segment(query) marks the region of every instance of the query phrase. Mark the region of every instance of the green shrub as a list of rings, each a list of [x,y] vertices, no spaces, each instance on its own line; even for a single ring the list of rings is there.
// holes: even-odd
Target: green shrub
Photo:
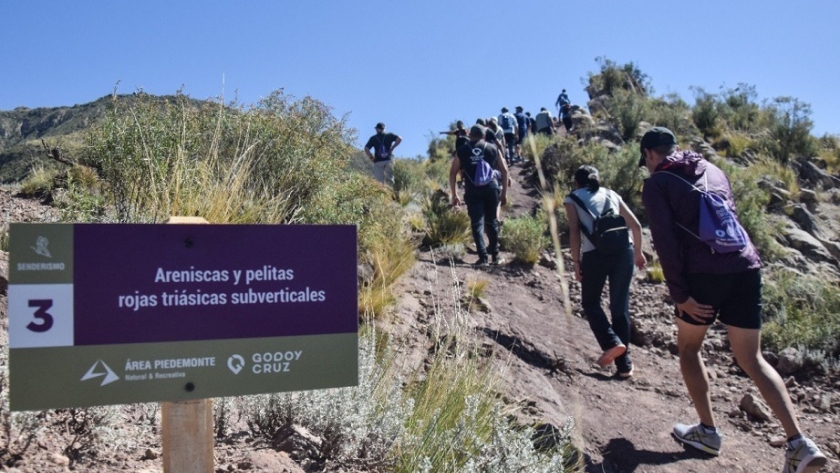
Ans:
[[[836,175],[840,169],[840,138],[836,135],[829,135],[827,134],[822,137],[819,140],[821,150],[819,155],[826,163],[828,171]]]
[[[55,186],[54,182],[60,171],[53,169],[49,169],[42,166],[39,166],[32,169],[26,179],[21,183],[20,192],[23,196],[37,197],[44,196],[48,194],[53,190]]]
[[[589,84],[588,88],[591,96],[599,96],[603,95],[612,96],[619,90],[630,91],[642,95],[652,94],[653,92],[648,76],[642,72],[633,62],[626,63],[621,65],[605,57],[598,57],[594,60],[599,64],[600,70],[597,74],[589,74]]]
[[[548,136],[544,134],[529,134],[522,144],[522,154],[523,158],[531,162],[536,162],[535,156],[543,156],[545,150],[555,143],[559,141],[561,138],[557,136]]]
[[[106,118],[90,134],[83,162],[97,168],[105,182],[119,222],[161,221],[172,215],[198,215],[217,223],[273,222],[292,223],[326,185],[344,172],[351,152],[350,135],[343,122],[332,117],[327,107],[309,97],[296,102],[277,90],[250,109],[237,104],[210,103],[193,101],[180,94],[164,101],[154,98],[132,100],[126,103],[116,99]]]
[[[730,132],[723,135],[720,141],[723,145],[716,146],[716,148],[722,148],[726,150],[726,156],[736,158],[741,158],[745,156],[745,152],[749,150],[755,149],[755,145],[751,137],[739,132]]]
[[[625,141],[630,140],[636,136],[639,124],[643,120],[652,115],[653,108],[650,99],[631,90],[618,89],[613,91],[612,95],[606,100],[605,105],[609,114],[609,120],[619,131]]]
[[[424,189],[425,175],[424,162],[418,159],[413,160],[405,159],[396,159],[394,162],[394,179],[393,190],[396,201],[404,207],[419,197],[422,193]]]
[[[692,111],[692,120],[696,127],[700,130],[704,137],[717,137],[721,132],[721,117],[719,101],[715,95],[707,92],[701,88],[693,88],[695,96],[695,104]]]
[[[437,191],[428,196],[423,207],[423,212],[426,222],[426,234],[422,244],[431,246],[465,244],[471,241],[471,226],[469,217],[465,211],[452,208],[447,193],[443,191]]]
[[[836,359],[840,354],[840,289],[834,280],[806,275],[782,268],[764,272],[764,311],[767,322],[762,331],[762,344],[768,348],[779,351],[787,347],[803,347],[807,349],[823,351]]]
[[[515,261],[531,265],[535,264],[539,260],[542,250],[547,246],[547,239],[545,235],[546,226],[544,221],[535,217],[527,216],[516,218],[506,219],[500,237],[500,242],[503,249],[514,253]]]
[[[765,116],[769,122],[767,126],[769,134],[764,135],[763,149],[772,155],[785,165],[792,159],[816,156],[819,152],[817,141],[810,133],[814,123],[810,120],[811,110],[810,105],[791,97],[778,97],[767,106]]]
[[[561,202],[569,192],[575,189],[573,177],[575,171],[584,164],[592,165],[599,170],[602,186],[611,189],[619,194],[628,206],[640,219],[644,221],[644,210],[641,204],[641,187],[645,173],[638,165],[639,155],[637,146],[628,145],[617,151],[612,151],[598,144],[591,143],[580,146],[574,139],[564,139],[547,149],[540,159],[548,183],[552,184],[550,190],[557,195]]]
[[[659,98],[650,100],[650,115],[643,118],[654,126],[663,126],[673,131],[679,137],[686,141],[689,137],[701,135],[699,131],[692,120],[692,111],[688,104],[678,95],[674,93],[663,98]]]

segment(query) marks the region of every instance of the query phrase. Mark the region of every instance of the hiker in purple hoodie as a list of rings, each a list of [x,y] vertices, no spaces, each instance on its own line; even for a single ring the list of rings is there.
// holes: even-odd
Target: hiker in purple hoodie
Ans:
[[[734,212],[735,207],[729,181],[722,170],[695,152],[679,150],[675,135],[665,127],[654,127],[644,134],[640,144],[641,156],[639,165],[648,169],[650,176],[645,182],[642,196],[649,220],[653,243],[660,260],[670,294],[676,305],[675,318],[677,326],[680,366],[684,381],[700,421],[694,425],[676,424],[672,433],[679,442],[713,455],[719,455],[723,435],[717,430],[713,415],[708,377],[700,351],[707,330],[716,319],[726,325],[731,348],[739,366],[749,375],[781,423],[787,436],[785,465],[781,473],[815,472],[828,461],[813,441],[802,435],[788,392],[780,376],[762,357],[760,343],[762,316],[762,299],[761,260],[754,245],[747,238],[745,247],[738,251],[716,252],[696,236],[702,234],[700,227],[700,195],[703,190],[721,197]]]

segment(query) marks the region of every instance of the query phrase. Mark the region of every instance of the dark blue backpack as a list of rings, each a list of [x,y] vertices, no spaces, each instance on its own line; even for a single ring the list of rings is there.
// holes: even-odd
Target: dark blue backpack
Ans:
[[[686,183],[699,193],[699,218],[698,233],[694,233],[683,225],[677,225],[696,238],[709,246],[713,253],[726,253],[742,251],[746,247],[749,240],[746,232],[740,224],[736,215],[725,200],[718,195],[699,188],[680,176],[670,172],[664,172],[675,177]],[[707,177],[704,173],[704,186],[708,189]]]

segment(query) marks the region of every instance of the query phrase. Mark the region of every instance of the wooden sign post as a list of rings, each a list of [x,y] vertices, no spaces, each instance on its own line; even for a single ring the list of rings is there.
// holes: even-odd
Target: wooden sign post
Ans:
[[[199,399],[186,401],[162,402],[162,452],[164,473],[214,473],[213,406],[213,399]],[[207,224],[206,219],[199,217],[170,217],[165,223],[178,224]]]

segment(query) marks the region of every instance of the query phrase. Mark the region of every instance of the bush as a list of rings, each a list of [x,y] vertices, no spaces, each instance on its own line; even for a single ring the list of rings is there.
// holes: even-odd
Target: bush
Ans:
[[[21,183],[20,194],[30,197],[42,197],[51,193],[55,186],[55,180],[60,172],[54,169],[48,169],[42,166],[39,166],[32,169],[26,179]]]
[[[609,120],[619,131],[625,141],[633,139],[636,135],[639,127],[639,123],[647,117],[651,117],[653,108],[650,99],[631,90],[618,89],[613,91],[612,95],[606,100],[605,105],[609,114]]]
[[[424,162],[418,159],[413,160],[405,159],[396,159],[394,162],[394,179],[393,190],[395,199],[400,205],[404,207],[416,199],[423,193],[424,189],[425,175]]]
[[[811,110],[810,105],[791,97],[777,97],[767,108],[767,116],[769,120],[769,136],[764,142],[764,149],[782,163],[787,164],[790,160],[802,157],[806,158],[816,156],[819,151],[816,140],[810,133],[814,123],[810,120]]]
[[[573,177],[574,173],[581,165],[590,164],[599,170],[602,185],[618,193],[640,220],[644,220],[644,210],[641,204],[641,187],[643,182],[644,172],[638,165],[639,155],[637,146],[625,146],[616,152],[594,143],[579,145],[573,139],[564,139],[547,149],[541,158],[541,162],[546,178],[553,192],[558,195],[558,199],[575,189]]]
[[[311,206],[300,213],[299,217],[302,223],[323,224],[355,224],[358,230],[359,252],[359,262],[373,267],[373,277],[360,288],[359,312],[379,316],[394,301],[391,288],[398,278],[412,267],[415,261],[415,243],[409,232],[401,206],[392,201],[390,189],[374,183],[371,179],[355,173],[347,173],[320,192],[313,200]]]
[[[295,101],[277,90],[255,106],[247,109],[240,105],[193,101],[180,94],[163,100],[151,97],[123,103],[116,98],[105,119],[91,131],[83,162],[97,169],[106,183],[119,222],[159,222],[172,215],[198,215],[214,223],[294,223],[300,211],[308,207],[319,191],[344,172],[351,150],[349,133],[341,120],[334,119],[326,106],[310,98]]]
[[[426,234],[422,244],[431,246],[465,244],[472,240],[470,219],[466,212],[452,208],[447,193],[443,191],[436,191],[427,198],[423,207],[423,212],[426,222]]]
[[[539,260],[542,250],[547,246],[547,239],[545,236],[546,227],[545,222],[535,217],[525,216],[505,220],[504,226],[500,236],[500,242],[503,249],[513,252],[515,261],[530,265],[534,264]]]
[[[688,104],[676,94],[670,94],[664,98],[650,100],[650,116],[646,117],[648,122],[654,126],[663,126],[674,132],[676,136],[681,137],[685,140],[690,137],[699,135],[700,133],[692,120],[692,111]]]
[[[762,344],[771,349],[779,351],[787,347],[802,347],[806,349],[823,351],[836,359],[840,354],[840,289],[835,281],[829,279],[810,276],[782,268],[764,272],[764,296],[766,324],[762,332]]]
[[[704,137],[716,137],[720,135],[722,126],[721,123],[721,116],[719,103],[716,96],[707,92],[701,88],[694,88],[695,100],[695,104],[692,113],[692,120],[696,127],[700,130]]]
[[[595,97],[603,95],[612,96],[619,90],[631,91],[637,94],[644,95],[652,94],[653,92],[648,76],[642,72],[633,62],[626,63],[621,65],[605,57],[599,57],[595,59],[599,66],[601,71],[597,74],[589,73],[589,85],[587,89],[591,97]]]

